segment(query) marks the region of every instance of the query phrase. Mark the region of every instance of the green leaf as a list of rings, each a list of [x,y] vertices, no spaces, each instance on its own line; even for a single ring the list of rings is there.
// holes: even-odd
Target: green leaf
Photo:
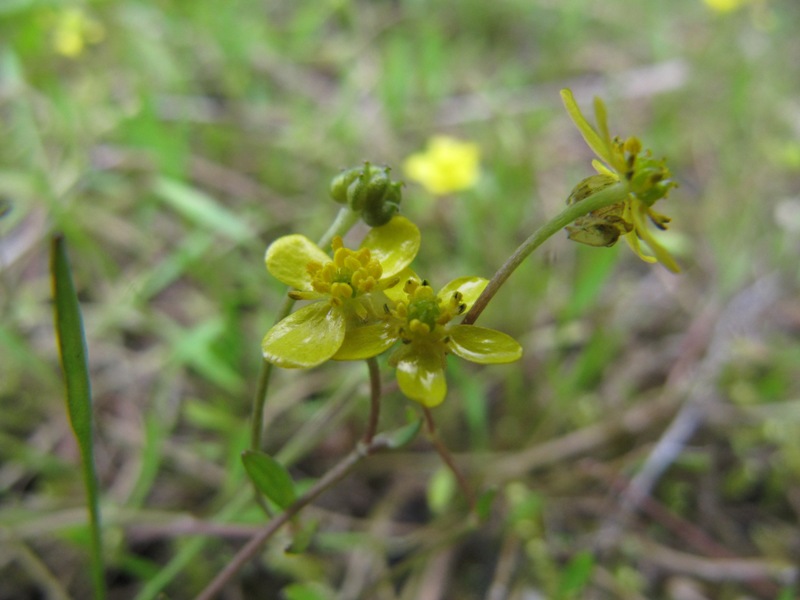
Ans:
[[[561,576],[556,596],[556,600],[565,600],[578,597],[588,582],[594,566],[594,557],[590,552],[584,551],[575,555],[566,566]]]
[[[334,596],[320,585],[315,583],[294,583],[288,585],[281,590],[282,596],[287,600],[330,600]]]
[[[99,500],[99,490],[93,454],[93,434],[91,389],[89,377],[87,352],[81,313],[66,252],[63,236],[55,236],[51,245],[51,276],[54,301],[54,317],[57,341],[66,387],[67,410],[71,425],[79,446],[92,535],[91,556],[91,568],[95,598],[105,598],[105,588],[100,529]]]
[[[242,453],[242,458],[246,471],[258,489],[268,498],[281,508],[285,509],[295,501],[296,495],[294,484],[291,476],[283,465],[267,454],[256,451],[248,450]]]
[[[491,509],[497,494],[497,488],[490,488],[479,495],[476,504],[476,512],[481,523],[486,522],[491,514]]]
[[[422,425],[422,419],[418,419],[402,427],[390,432],[379,434],[379,438],[386,441],[386,447],[390,449],[398,449],[403,447],[412,441],[416,437],[420,430]]]
[[[441,467],[435,471],[428,484],[427,495],[428,506],[434,514],[441,515],[445,513],[457,489],[457,482],[451,470],[445,467]]]
[[[185,217],[196,224],[218,233],[238,242],[242,242],[255,237],[248,225],[237,216],[225,208],[210,196],[179,181],[165,177],[160,177],[156,182],[154,188],[155,193]]]
[[[307,520],[297,526],[299,522],[295,521],[295,526],[292,531],[292,541],[290,545],[286,550],[286,554],[300,554],[305,553],[313,540],[319,528],[319,524],[318,520]]]

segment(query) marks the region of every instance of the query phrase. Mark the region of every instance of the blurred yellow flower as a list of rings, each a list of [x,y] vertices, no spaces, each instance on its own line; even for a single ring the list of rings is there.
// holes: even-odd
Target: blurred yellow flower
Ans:
[[[64,10],[57,15],[52,35],[53,46],[57,52],[70,58],[74,58],[80,55],[87,45],[99,43],[105,36],[105,29],[101,22],[88,15],[80,8],[69,8]]]
[[[473,187],[477,181],[479,174],[480,151],[477,144],[463,141],[446,136],[434,136],[429,140],[426,151],[411,155],[404,161],[403,168],[406,177],[419,183],[431,193],[437,195],[443,195]]]
[[[744,2],[744,0],[703,0],[706,5],[713,10],[721,13],[730,12],[740,7]]]

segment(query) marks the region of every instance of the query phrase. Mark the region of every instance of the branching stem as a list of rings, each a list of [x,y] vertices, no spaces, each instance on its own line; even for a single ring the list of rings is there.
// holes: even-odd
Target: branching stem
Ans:
[[[387,439],[376,435],[369,444],[359,443],[357,447],[341,461],[329,471],[313,486],[282,513],[274,518],[245,545],[237,553],[225,567],[196,598],[196,600],[211,600],[217,596],[227,584],[249,560],[253,558],[265,543],[284,525],[301,510],[342,479],[357,465],[368,456],[389,447]]]

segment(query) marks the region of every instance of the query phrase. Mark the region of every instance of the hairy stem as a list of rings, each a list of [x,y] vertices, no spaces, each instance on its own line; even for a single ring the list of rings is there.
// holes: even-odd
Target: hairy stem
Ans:
[[[550,237],[569,224],[595,210],[623,201],[629,194],[627,183],[620,182],[609,186],[582,200],[569,206],[559,214],[534,232],[529,238],[524,241],[495,274],[463,320],[463,324],[473,324],[477,319],[500,288],[520,264],[537,248]]]

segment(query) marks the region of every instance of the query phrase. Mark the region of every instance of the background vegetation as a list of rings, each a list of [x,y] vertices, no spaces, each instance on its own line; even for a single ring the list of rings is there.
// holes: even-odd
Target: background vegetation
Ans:
[[[589,153],[559,103],[558,89],[571,86],[585,108],[595,93],[606,99],[613,133],[638,135],[657,155],[665,155],[681,186],[658,209],[674,218],[667,242],[685,270],[679,277],[640,262],[627,248],[592,249],[554,237],[516,273],[481,318],[482,324],[512,333],[526,348],[522,362],[490,369],[451,360],[449,398],[435,413],[444,439],[477,486],[498,489],[490,518],[478,528],[465,528],[465,504],[448,486],[438,458],[423,435],[404,451],[376,456],[301,516],[300,527],[318,526],[305,553],[286,553],[290,531],[279,537],[229,585],[225,598],[352,599],[505,598],[795,598],[800,550],[800,304],[797,299],[800,238],[800,5],[791,0],[763,0],[721,13],[696,0],[661,2],[520,0],[106,1],[4,0],[0,10],[0,598],[86,598],[90,594],[85,503],[77,447],[67,421],[53,331],[47,251],[52,231],[65,233],[85,321],[93,384],[109,598],[187,598],[197,593],[263,522],[239,458],[249,439],[248,413],[260,365],[259,341],[273,320],[284,290],[263,269],[263,250],[276,236],[296,231],[318,238],[336,212],[326,186],[337,170],[368,160],[395,166],[439,132],[480,144],[483,176],[473,190],[437,200],[412,183],[405,188],[404,210],[424,231],[418,267],[440,286],[455,274],[490,275],[523,238],[561,208],[572,186],[589,173]],[[307,372],[278,371],[268,404],[265,449],[287,463],[296,480],[314,480],[354,446],[364,428],[368,390],[364,364],[333,364]],[[383,401],[382,428],[400,426],[411,404],[390,387]]]

